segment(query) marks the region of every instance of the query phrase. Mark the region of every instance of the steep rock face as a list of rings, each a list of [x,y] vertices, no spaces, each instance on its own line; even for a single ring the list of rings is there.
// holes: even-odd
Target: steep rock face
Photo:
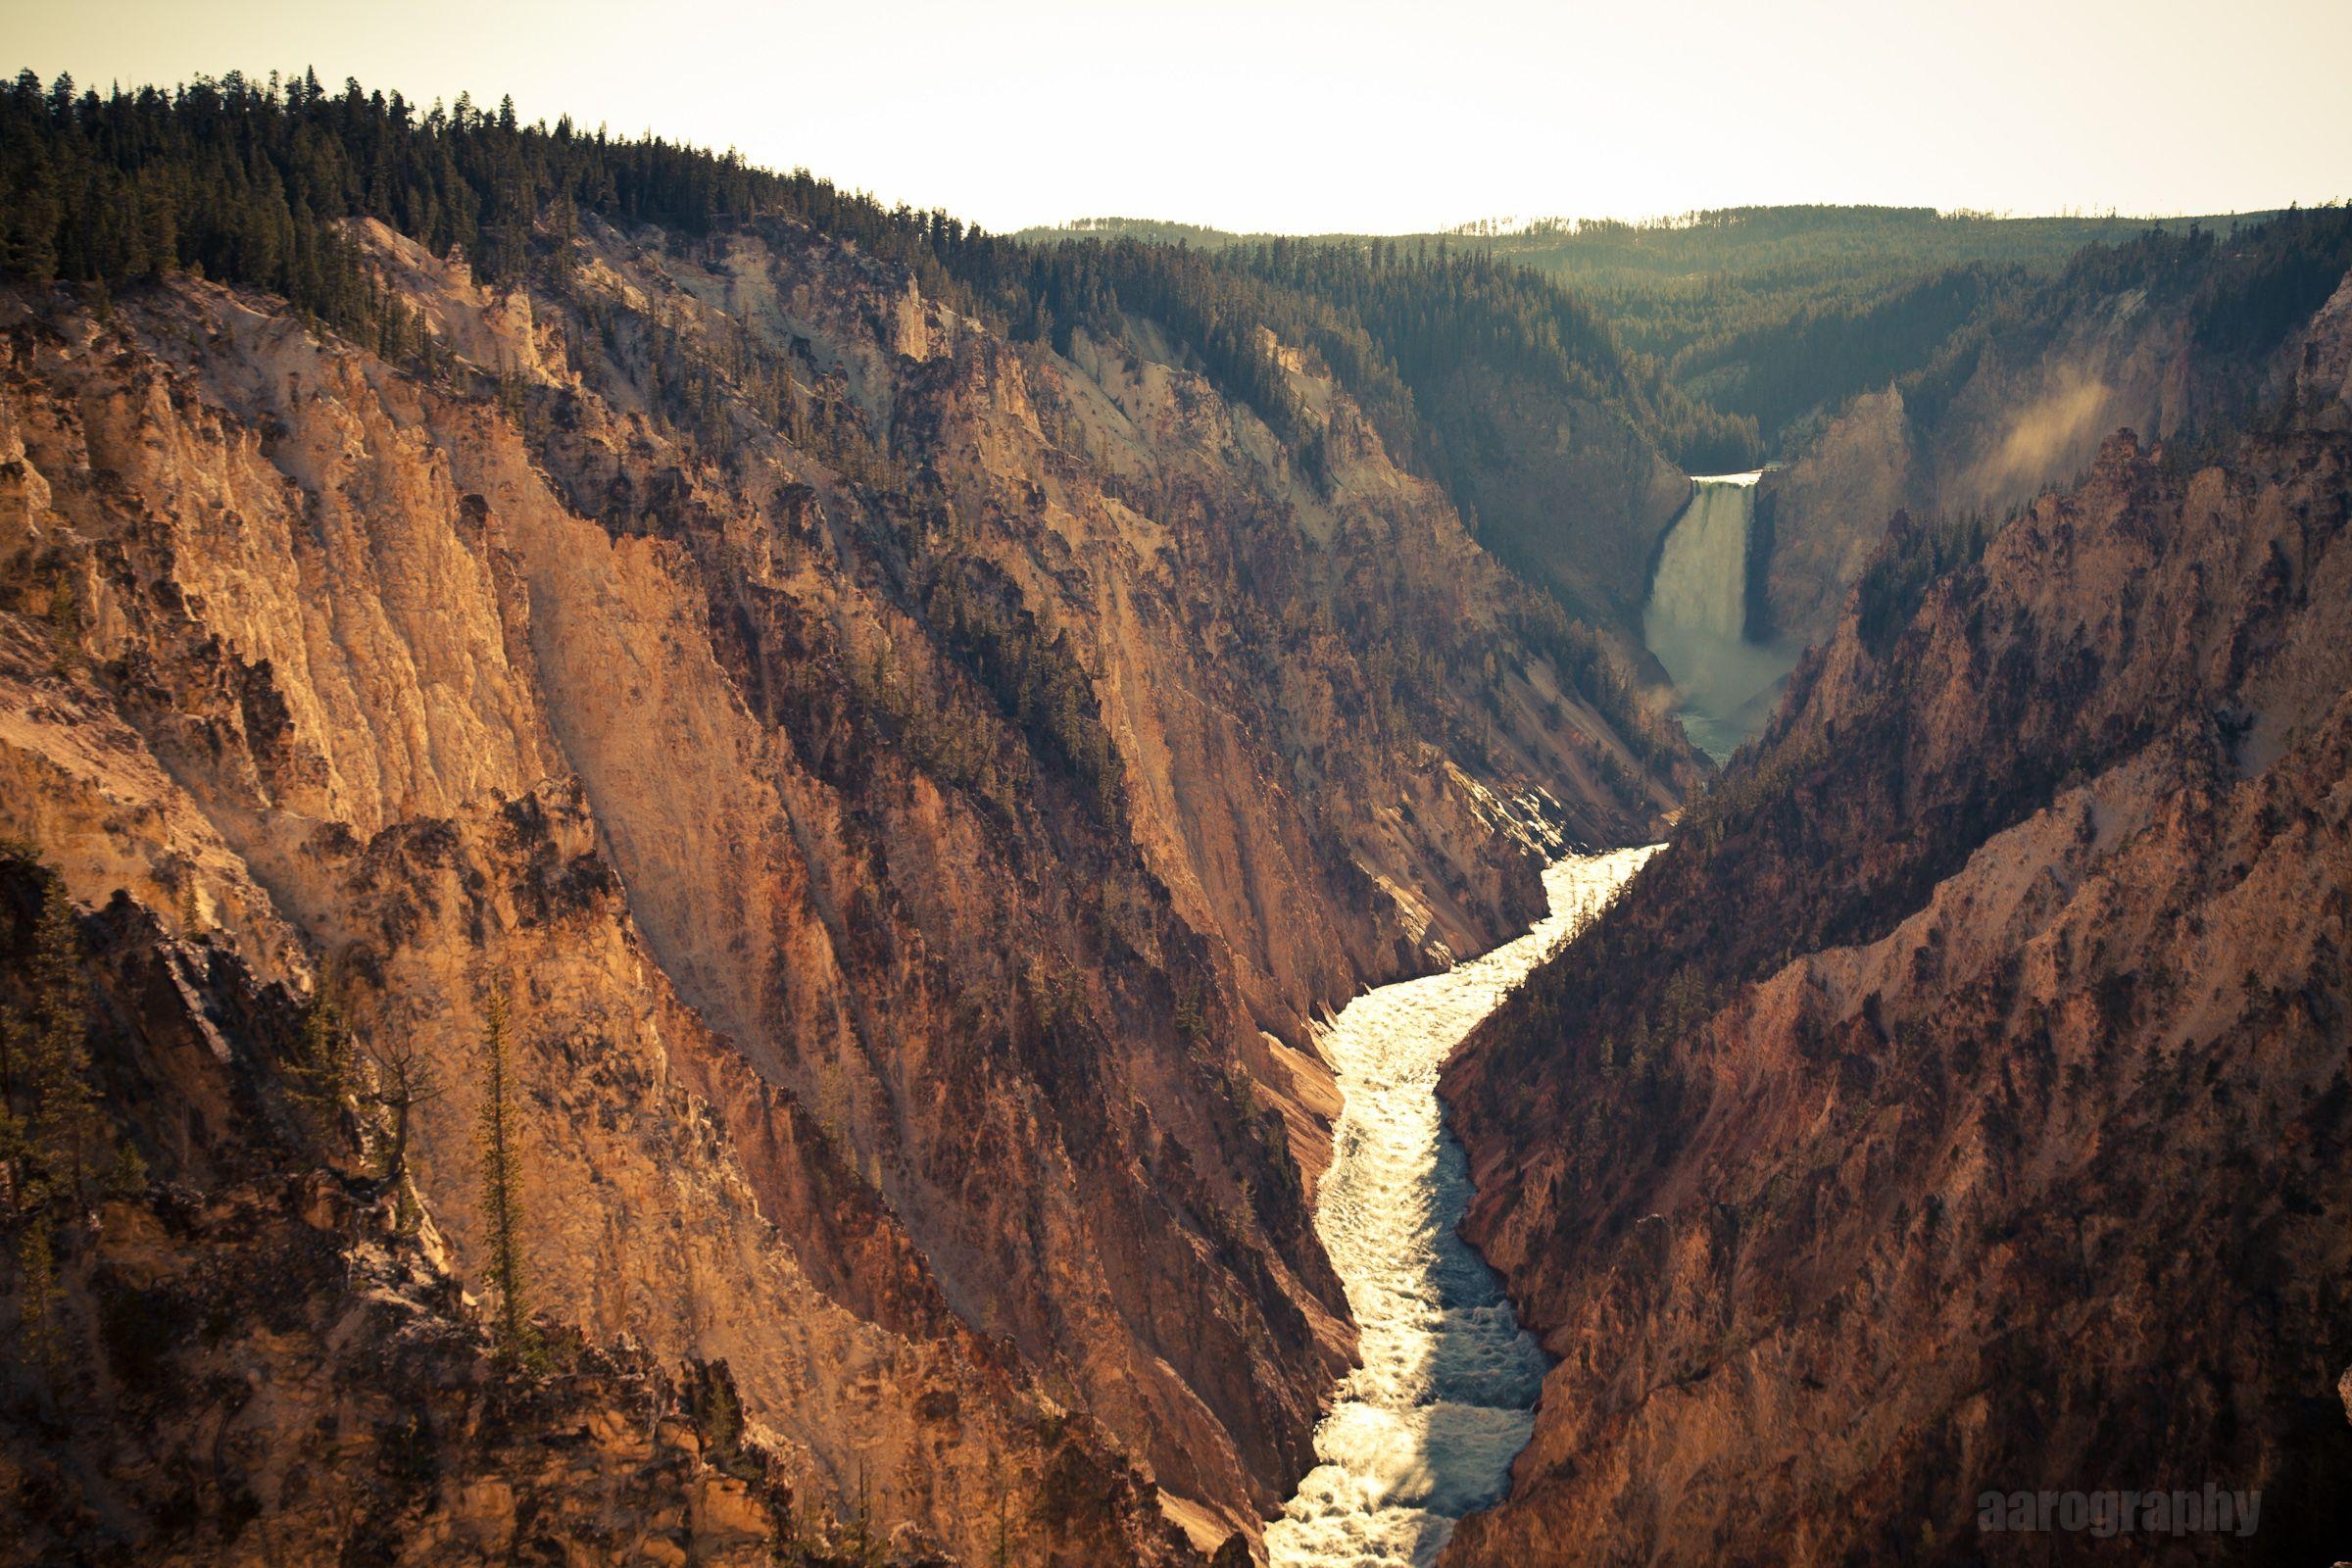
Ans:
[[[2003,1544],[1976,1530],[1981,1492],[2261,1488],[2260,1535],[2174,1543],[2190,1555],[2301,1562],[2341,1538],[2351,1441],[2330,1394],[2352,1348],[2343,1226],[2352,1104],[2342,1054],[2352,897],[2352,418],[2341,402],[2342,295],[2299,354],[2301,411],[2206,465],[2167,465],[2118,436],[2078,492],[2037,502],[1971,561],[1923,534],[1900,535],[1864,577],[1833,643],[1799,668],[1788,709],[1598,927],[1493,1020],[1446,1081],[1480,1190],[1468,1226],[1560,1361],[1505,1503],[1456,1536],[1449,1562],[1972,1560]]]
[[[1900,510],[1924,516],[1998,515],[2086,471],[2104,436],[2123,426],[2161,440],[2218,410],[2199,398],[2187,315],[2145,308],[2141,290],[2099,297],[2066,318],[2049,342],[1994,342],[1953,395],[1921,421],[1893,388],[1857,397],[1788,467],[1769,474],[1758,499],[1771,533],[1763,589],[1766,619],[1772,633],[1804,645],[1824,641],[1835,629],[1845,592],[1883,540],[1887,519]]]
[[[526,1021],[520,1056],[530,1261],[539,1300],[602,1344],[625,1337],[673,1354],[740,1355],[743,1396],[795,1490],[828,1507],[863,1473],[881,1518],[922,1526],[972,1511],[982,1497],[1037,1494],[1058,1469],[1122,1474],[1108,1444],[1036,1398],[948,1312],[930,1271],[877,1195],[789,1098],[762,1084],[675,999],[635,933],[577,797],[526,795],[474,815],[394,826],[364,845],[323,828],[308,894],[318,902],[309,942],[339,977],[335,992],[364,1041],[417,1044],[442,1090],[417,1115],[413,1157],[425,1192],[445,1198],[446,1233],[461,1258],[479,1242],[474,1148],[480,985],[501,979]],[[214,882],[218,838],[183,856],[144,830],[191,805],[172,789],[152,800],[153,762],[89,691],[33,662],[20,637],[0,664],[23,705],[9,760],[39,787],[10,798],[12,830],[32,827],[70,872],[115,845],[158,890],[157,909],[196,943],[164,950],[181,972],[303,950],[267,902],[246,926],[216,923],[252,883]],[[307,1178],[270,1156],[275,1139],[230,1111],[240,1089],[212,1086],[215,1061],[242,1079],[265,1076],[287,1031],[253,1023],[254,1004],[223,1005],[204,996],[198,1015],[169,1018],[185,1068],[111,1086],[109,1103],[153,1109],[131,1134],[152,1166],[220,1209],[227,1232],[209,1266],[228,1278],[275,1266],[236,1214],[274,1211]],[[1023,1507],[1017,1539],[1069,1562],[1177,1553],[1146,1510],[1066,1518]],[[254,1414],[241,1441],[253,1465],[278,1467],[301,1419],[270,1408]],[[219,1549],[252,1550],[279,1522],[273,1497],[225,1521]],[[287,1312],[340,1316],[352,1305],[307,1275]],[[86,1497],[102,1529],[116,1534],[153,1495]],[[364,1388],[374,1364],[363,1355],[349,1366],[354,1399],[397,1398],[398,1387]],[[112,1418],[76,1390],[64,1405],[101,1433]],[[147,1388],[144,1373],[99,1358],[110,1384]],[[455,1435],[433,1441],[436,1464],[463,1470]],[[89,751],[109,765],[67,771]],[[192,1150],[181,1125],[211,1129]]]
[[[1315,1406],[1351,1348],[1342,1296],[1306,1221],[1304,1190],[1329,1102],[1303,1023],[1361,984],[1408,973],[1515,930],[1539,898],[1532,846],[1645,833],[1691,771],[1663,732],[1613,727],[1522,632],[1524,598],[1308,362],[1284,361],[1325,431],[1313,480],[1252,416],[1128,343],[1078,342],[1068,360],[1004,343],[844,244],[784,224],[693,246],[595,230],[552,292],[496,294],[372,224],[354,234],[436,345],[421,375],[319,338],[262,299],[179,281],[121,302],[106,322],[42,300],[12,303],[0,385],[2,830],[36,839],[85,904],[117,889],[274,983],[330,983],[361,1039],[416,1041],[449,1090],[417,1114],[415,1161],[463,1273],[480,1256],[470,1146],[481,994],[494,981],[515,1000],[539,1299],[599,1341],[629,1334],[663,1360],[724,1358],[794,1488],[984,1556],[1008,1493],[1016,1544],[1068,1562],[1180,1555],[1123,1479],[1132,1456],[1202,1542],[1250,1528],[1304,1466]]]
[[[2342,272],[2346,240],[2334,214],[2305,215],[2206,246],[2153,238],[2135,247],[2086,252],[2068,272],[1962,334],[1915,378],[1910,402],[1893,388],[1863,394],[1826,423],[1787,467],[1768,473],[1758,499],[1769,550],[1755,630],[1801,645],[1822,642],[1834,631],[1843,597],[1898,509],[1924,518],[1999,517],[2054,487],[2069,486],[2088,470],[2106,435],[2123,426],[2158,441],[2228,423],[2258,398],[2275,398],[2287,382],[2298,330]]]
[[[740,1394],[723,1363],[668,1371],[631,1341],[608,1351],[559,1332],[536,1370],[502,1363],[450,1263],[445,1241],[410,1187],[373,1174],[352,1119],[301,1099],[296,1000],[282,984],[261,984],[225,946],[175,939],[126,895],[76,923],[99,1121],[87,1143],[145,1151],[133,1173],[107,1175],[86,1214],[61,1224],[11,1190],[11,1231],[51,1239],[51,1296],[37,1303],[23,1268],[9,1281],[12,1347],[0,1376],[0,1479],[9,1511],[0,1559],[9,1563],[488,1562],[832,1564],[869,1523],[826,1520],[822,1499],[796,1495],[783,1455],[744,1423]],[[0,999],[21,1018],[41,876],[13,847],[0,853]],[[1133,1478],[1118,1475],[1054,1549],[1081,1562],[1133,1550],[1120,1535],[1151,1512]],[[920,1535],[901,1526],[895,1557],[923,1557]],[[9,1103],[26,1106],[21,1076]]]
[[[1637,631],[1650,574],[1666,532],[1690,496],[1688,477],[1621,416],[1594,403],[1561,397],[1525,382],[1475,378],[1466,371],[1440,388],[1435,411],[1471,435],[1454,459],[1457,487],[1479,517],[1481,542],[1531,580],[1544,584],[1582,613]]]
[[[1804,645],[1824,641],[1834,629],[1846,593],[1882,540],[1886,521],[1909,503],[1912,493],[1911,429],[1900,392],[1891,388],[1857,397],[1826,427],[1800,459],[1785,468],[1768,471],[1757,488],[1748,621],[1750,638]]]

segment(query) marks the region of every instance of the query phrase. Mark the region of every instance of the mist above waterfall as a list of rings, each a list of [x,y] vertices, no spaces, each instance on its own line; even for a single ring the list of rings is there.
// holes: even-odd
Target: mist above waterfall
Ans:
[[[1666,538],[1643,615],[1643,640],[1675,682],[1687,732],[1694,743],[1721,761],[1768,716],[1772,689],[1794,663],[1790,652],[1776,645],[1749,642],[1745,633],[1750,536],[1758,472],[1693,478],[1693,496]]]

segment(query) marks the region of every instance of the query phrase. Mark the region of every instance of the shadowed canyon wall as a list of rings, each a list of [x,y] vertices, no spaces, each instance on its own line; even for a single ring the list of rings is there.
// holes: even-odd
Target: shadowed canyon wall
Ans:
[[[1759,487],[1761,562],[1752,633],[1796,647],[1822,642],[1835,630],[1846,594],[1899,511],[1921,519],[2000,518],[2048,490],[2069,487],[2087,471],[2109,433],[2127,426],[2150,440],[2175,441],[2228,428],[2278,386],[2275,363],[2281,346],[2328,297],[2352,258],[2352,224],[2340,209],[2321,209],[2228,232],[2148,233],[2133,241],[2086,248],[2059,276],[1987,304],[1925,363],[1890,387],[1858,395],[1822,422]]]
[[[1598,924],[1475,1034],[1444,1082],[1479,1191],[1466,1225],[1558,1362],[1504,1505],[1464,1522],[1447,1562],[2029,1561],[2074,1542],[1977,1533],[1980,1492],[2226,1487],[2263,1492],[2259,1535],[2168,1541],[2180,1560],[2313,1561],[2343,1538],[2352,1436],[2336,1387],[2352,1355],[2344,1214],[2352,1104],[2343,1053],[2352,931],[2352,288],[2347,283],[2273,363],[2280,395],[2245,433],[2173,450],[2112,434],[2080,487],[2036,501],[2000,528],[1902,526],[1862,573],[1831,641],[1797,667],[1788,707]]]

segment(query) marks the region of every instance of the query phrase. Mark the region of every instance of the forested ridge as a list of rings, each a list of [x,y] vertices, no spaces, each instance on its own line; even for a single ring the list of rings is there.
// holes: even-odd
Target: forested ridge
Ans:
[[[531,418],[522,391],[452,365],[445,349],[364,260],[342,224],[373,218],[495,284],[536,278],[564,294],[584,217],[625,227],[650,224],[688,239],[779,221],[799,222],[908,270],[923,292],[1017,340],[1071,351],[1076,330],[1115,337],[1127,312],[1153,321],[1225,395],[1252,407],[1315,472],[1323,466],[1321,432],[1259,339],[1263,329],[1322,362],[1356,400],[1402,466],[1446,483],[1450,431],[1432,429],[1415,405],[1414,379],[1467,358],[1611,405],[1642,429],[1693,444],[1693,464],[1750,451],[1753,429],[1712,418],[1642,375],[1603,320],[1535,274],[1473,254],[1433,247],[1347,249],[1282,243],[1228,255],[1122,238],[1032,246],[937,212],[889,207],[801,170],[781,173],[679,143],[519,122],[511,103],[417,106],[348,79],[340,93],[303,76],[199,78],[175,88],[88,90],[23,72],[0,95],[0,264],[32,283],[71,283],[99,302],[175,270],[275,292],[315,321],[426,375],[456,373]],[[736,332],[718,354],[660,328],[628,351],[645,359],[662,418],[720,463],[736,449],[742,414],[815,443],[847,478],[890,492],[907,489],[887,445],[817,374]],[[1552,657],[1562,676],[1645,749],[1649,730],[1626,675],[1593,629],[1544,597],[1523,603],[1519,631]],[[573,298],[579,326],[609,339],[618,327],[593,300]]]
[[[518,122],[511,103],[419,107],[349,80],[338,94],[316,78],[201,77],[176,89],[82,90],[63,75],[45,88],[28,70],[0,94],[0,169],[7,268],[26,277],[118,290],[173,268],[273,290],[313,317],[397,358],[419,347],[416,326],[372,283],[336,230],[342,220],[372,216],[442,255],[459,250],[485,280],[517,279],[536,260],[563,267],[581,214],[693,235],[764,219],[793,219],[910,269],[924,290],[1018,338],[1068,347],[1073,329],[1111,330],[1122,311],[1152,318],[1192,350],[1219,388],[1250,404],[1280,431],[1311,448],[1281,373],[1256,342],[1260,326],[1318,354],[1357,399],[1403,463],[1443,478],[1446,432],[1429,430],[1414,409],[1413,384],[1436,367],[1481,356],[1620,408],[1678,461],[1700,467],[1747,461],[1757,448],[1752,421],[1720,416],[1681,396],[1646,359],[1625,353],[1605,319],[1531,271],[1483,254],[1443,246],[1323,246],[1290,242],[1221,252],[1114,237],[1031,246],[941,213],[887,207],[801,170],[782,173],[662,139]]]
[[[911,270],[922,289],[1016,337],[1068,350],[1075,330],[1111,335],[1126,312],[1157,321],[1226,393],[1250,404],[1312,461],[1318,447],[1258,329],[1314,353],[1350,391],[1400,462],[1452,487],[1474,437],[1430,416],[1432,381],[1471,369],[1615,408],[1686,469],[1724,472],[1784,454],[1814,416],[1874,384],[1947,378],[1984,322],[2018,318],[2092,246],[2153,244],[2169,230],[2118,219],[1999,220],[1906,209],[1740,209],[1662,223],[1587,222],[1398,239],[1243,237],[1178,224],[1110,220],[1012,237],[842,189],[803,169],[784,173],[667,140],[518,122],[511,103],[420,107],[351,81],[331,92],[313,74],[258,80],[233,73],[172,88],[84,90],[24,72],[0,95],[0,239],[10,271],[116,291],[173,268],[263,288],[395,360],[430,354],[432,345],[358,263],[337,225],[371,216],[496,282],[565,265],[581,214],[691,235],[774,218],[798,220]],[[2284,273],[2254,293],[2292,315],[2308,291]]]
[[[431,368],[438,345],[360,261],[340,225],[372,217],[497,283],[539,270],[560,289],[582,216],[690,237],[781,220],[802,223],[908,269],[924,291],[1016,338],[1070,352],[1076,332],[1115,337],[1129,316],[1152,319],[1224,393],[1254,408],[1315,471],[1322,462],[1320,430],[1260,340],[1263,329],[1320,361],[1354,397],[1398,462],[1468,499],[1483,441],[1476,400],[1437,395],[1466,376],[1511,397],[1606,406],[1688,470],[1728,471],[1785,453],[1820,416],[1859,390],[1893,383],[1932,408],[1994,335],[2064,316],[2085,291],[2145,272],[2152,288],[2206,288],[2200,339],[2244,350],[2305,313],[2340,265],[2342,211],[2328,208],[2223,233],[2193,224],[2149,228],[2111,219],[2002,220],[1894,209],[1739,210],[1667,224],[1594,223],[1403,239],[1251,239],[1116,220],[1020,238],[992,234],[942,212],[888,207],[800,170],[784,173],[666,140],[518,122],[511,103],[420,107],[351,81],[331,92],[314,76],[212,79],[102,94],[23,72],[0,94],[0,261],[30,281],[67,280],[102,298],[174,268],[262,288],[388,358]],[[740,365],[728,372],[777,423],[820,419],[826,411],[797,406],[789,368]],[[722,370],[666,355],[662,384],[682,411],[710,405]],[[851,428],[834,442],[847,471],[886,478],[890,460]],[[1508,545],[1526,519],[1500,519],[1497,544]]]
[[[1523,225],[1468,224],[1446,234],[1373,240],[1341,234],[1291,244],[1352,250],[1393,246],[1408,254],[1446,244],[1455,255],[1476,255],[1551,280],[1611,328],[1615,354],[1633,368],[1649,398],[1699,411],[1699,421],[1752,422],[1761,458],[1788,457],[1800,450],[1813,421],[1856,393],[1919,373],[1939,357],[1948,358],[1987,324],[2014,318],[2092,247],[2127,250],[2153,237],[2252,231],[2274,214],[2152,220],[2110,215],[2020,218],[1918,208],[1803,206],[1722,209],[1646,221],[1540,220]],[[1094,219],[1021,237],[1145,237],[1227,253],[1262,250],[1270,237],[1128,219]],[[1744,459],[1687,439],[1667,446],[1693,469],[1734,466]]]
[[[2352,266],[2352,208],[2332,205],[2284,212],[2219,231],[2194,222],[2180,229],[2151,227],[2121,242],[2088,244],[2053,278],[2036,287],[1997,289],[1970,322],[1898,382],[1917,417],[1933,421],[1990,350],[2017,360],[2037,354],[2071,323],[2105,301],[2127,310],[2184,310],[2202,374],[2232,380],[2239,406],[2221,422],[2226,426],[2254,412],[2262,394],[2263,362],[2328,299]]]

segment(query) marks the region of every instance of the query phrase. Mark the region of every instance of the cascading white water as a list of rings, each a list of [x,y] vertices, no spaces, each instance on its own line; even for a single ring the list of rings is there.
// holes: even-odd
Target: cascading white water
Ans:
[[[1719,641],[1741,639],[1745,624],[1747,554],[1756,483],[1762,475],[1758,473],[1692,478],[1693,496],[1666,541],[1653,582],[1645,618]]]
[[[1588,924],[1657,847],[1567,858],[1545,870],[1549,913],[1528,935],[1444,973],[1384,987],[1355,998],[1319,1041],[1345,1096],[1332,1163],[1320,1187],[1315,1223],[1358,1324],[1361,1368],[1346,1379],[1314,1438],[1319,1461],[1265,1536],[1274,1568],[1400,1568],[1431,1563],[1460,1516],[1500,1496],[1511,1461],[1528,1441],[1546,1359],[1519,1323],[1494,1275],[1455,1233],[1472,1192],[1463,1152],[1445,1127],[1435,1085],[1449,1053],[1521,978]]]
[[[1643,638],[1675,682],[1684,707],[1683,720],[1693,742],[1722,760],[1761,718],[1750,708],[1793,663],[1785,650],[1749,643],[1745,637],[1749,540],[1759,471],[1733,475],[1694,477],[1692,499],[1666,538],[1643,616]]]

